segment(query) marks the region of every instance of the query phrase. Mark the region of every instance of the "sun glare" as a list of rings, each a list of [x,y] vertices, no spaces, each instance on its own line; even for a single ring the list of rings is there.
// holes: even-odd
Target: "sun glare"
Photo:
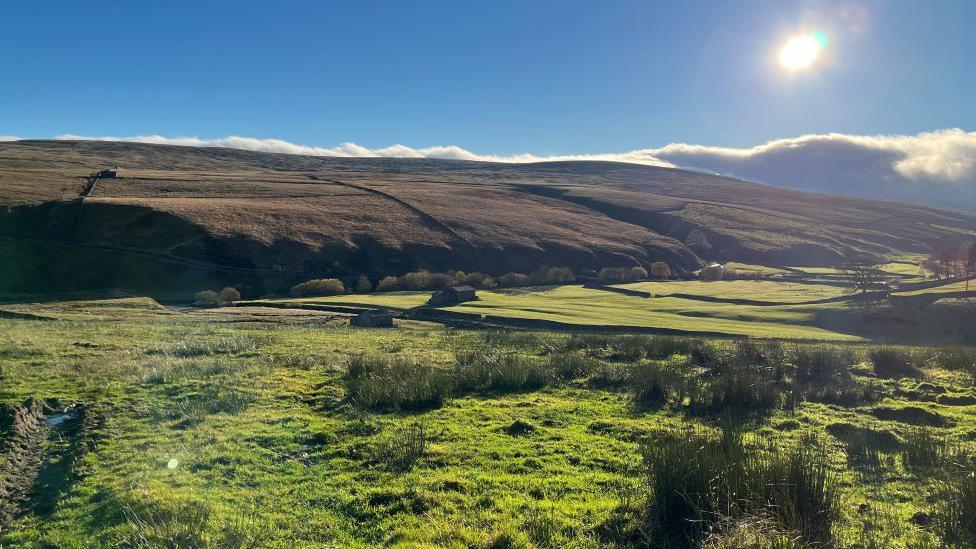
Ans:
[[[822,33],[814,33],[794,37],[787,42],[780,51],[779,58],[780,63],[785,69],[793,71],[802,70],[811,66],[816,60],[825,45],[825,40],[821,38]]]

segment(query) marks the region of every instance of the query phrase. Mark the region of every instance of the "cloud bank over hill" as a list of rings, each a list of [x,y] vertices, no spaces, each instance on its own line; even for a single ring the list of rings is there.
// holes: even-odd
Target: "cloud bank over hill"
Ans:
[[[811,135],[774,141],[747,149],[710,147],[682,144],[674,144],[647,152],[658,158],[683,167],[718,173],[805,190],[912,202],[958,209],[976,210],[976,132],[968,133],[958,128],[909,136],[859,136],[839,134]]]
[[[505,162],[528,162],[574,160],[605,160],[694,169],[804,190],[903,201],[957,209],[976,210],[976,133],[956,128],[905,136],[866,136],[839,134],[808,135],[772,141],[750,148],[732,148],[682,144],[618,153],[595,153],[549,156],[522,154],[507,156],[479,154],[454,145],[415,148],[399,144],[375,149],[348,142],[329,148],[301,145],[282,140],[235,136],[213,139],[190,137],[166,137],[157,135],[126,137],[89,137],[63,134],[55,139],[87,139],[211,147],[226,147],[265,152],[327,156],[362,157],[433,158]]]

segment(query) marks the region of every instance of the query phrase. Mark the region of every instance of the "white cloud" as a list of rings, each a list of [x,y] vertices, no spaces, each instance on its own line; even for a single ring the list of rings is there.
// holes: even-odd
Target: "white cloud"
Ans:
[[[807,190],[908,201],[961,209],[976,209],[976,132],[966,132],[960,129],[948,129],[908,136],[863,136],[839,134],[811,135],[773,141],[751,148],[736,149],[682,144],[673,144],[649,152],[655,156],[681,166]]]
[[[206,147],[224,147],[263,152],[310,155],[315,156],[361,157],[428,158],[517,163],[568,160],[611,160],[674,167],[670,163],[654,158],[643,151],[636,151],[628,153],[604,153],[546,156],[537,156],[529,153],[505,156],[479,154],[454,145],[423,148],[415,148],[399,144],[373,149],[349,142],[330,148],[301,145],[278,139],[265,139],[237,136],[212,139],[203,139],[195,137],[168,137],[157,135],[122,137],[109,136],[97,137],[63,134],[53,138],[59,140],[99,140]]]
[[[839,134],[808,135],[772,141],[749,148],[716,147],[676,143],[659,148],[634,150],[629,152],[539,156],[528,153],[508,156],[479,154],[454,145],[415,148],[399,144],[374,150],[354,143],[344,143],[332,148],[299,145],[282,140],[235,136],[213,139],[151,135],[120,138],[114,137],[91,138],[73,135],[62,135],[55,139],[92,139],[195,146],[226,147],[256,151],[323,156],[362,157],[433,158],[519,163],[574,160],[605,160],[694,169],[806,190],[910,201],[953,208],[976,210],[976,132],[967,132],[960,129],[948,129],[914,135],[888,136],[866,136]]]
[[[0,135],[0,142],[11,141],[16,141],[21,139],[21,138],[14,136],[8,136]]]

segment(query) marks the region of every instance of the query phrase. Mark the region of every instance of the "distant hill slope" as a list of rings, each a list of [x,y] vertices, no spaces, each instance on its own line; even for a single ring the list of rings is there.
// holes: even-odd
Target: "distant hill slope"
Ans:
[[[976,214],[795,191],[682,170],[606,162],[506,164],[420,159],[310,157],[223,149],[89,141],[20,141],[0,144],[0,290],[9,292],[142,291],[162,295],[230,283],[242,284],[253,292],[277,291],[307,277],[399,274],[417,268],[477,270],[489,272],[530,271],[542,264],[594,269],[666,261],[678,270],[693,270],[701,260],[736,260],[774,265],[835,264],[854,252],[888,256],[929,249],[976,237]],[[120,178],[98,180],[93,188],[85,178],[96,171],[118,166]],[[685,245],[695,229],[706,235],[708,247]]]

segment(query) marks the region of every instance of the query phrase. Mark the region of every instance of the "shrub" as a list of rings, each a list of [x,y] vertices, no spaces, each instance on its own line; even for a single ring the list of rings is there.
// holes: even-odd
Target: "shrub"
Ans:
[[[621,267],[602,268],[596,278],[602,282],[611,283],[619,283],[632,282],[646,279],[648,276],[647,271],[642,267],[636,266],[631,268]]]
[[[657,279],[671,279],[672,274],[671,270],[668,264],[662,261],[653,262],[650,268],[650,274],[652,278]]]
[[[505,287],[526,286],[529,282],[529,276],[521,273],[510,272],[499,277],[498,281],[501,286]]]
[[[398,278],[394,276],[388,276],[380,280],[376,287],[376,291],[386,292],[389,291],[396,291],[399,287]]]
[[[292,287],[290,291],[293,296],[313,296],[320,295],[324,296],[341,294],[345,292],[345,288],[343,284],[340,280],[333,278],[327,279],[315,279],[301,283]]]
[[[220,304],[219,293],[209,290],[204,290],[197,293],[195,297],[194,306],[199,307],[215,307]]]
[[[705,281],[719,281],[723,279],[725,272],[724,268],[720,265],[710,265],[702,268],[699,273],[700,280]]]
[[[399,278],[399,285],[401,289],[412,290],[435,290],[445,288],[455,284],[455,277],[444,273],[435,273],[425,270],[410,272],[403,275]]]
[[[362,294],[371,292],[373,288],[372,284],[369,279],[369,278],[364,275],[360,275],[358,279],[356,284],[355,291]]]
[[[881,377],[919,377],[922,373],[913,363],[913,357],[908,352],[891,348],[884,347],[873,349],[869,354],[869,358],[872,363],[875,374]]]
[[[552,267],[544,266],[539,269],[529,274],[529,281],[531,284],[548,285],[568,284],[575,281],[575,276],[571,268],[567,267]]]
[[[399,358],[388,358],[378,355],[362,354],[351,359],[344,381],[348,397],[359,406],[370,409],[413,409],[440,405],[447,399],[452,389],[452,384],[449,372],[437,368],[430,365]]]
[[[467,284],[479,289],[491,289],[497,286],[497,283],[493,277],[479,272],[475,272],[467,275],[466,280]]]
[[[686,238],[685,244],[694,252],[700,256],[708,256],[712,250],[712,246],[704,232],[697,228],[692,230]]]
[[[241,298],[239,291],[232,287],[226,287],[219,292],[218,297],[218,301],[220,305],[224,305],[233,303],[240,300]]]
[[[488,348],[460,352],[456,355],[453,367],[454,380],[457,388],[462,391],[516,391],[538,389],[551,384],[555,378],[554,372],[544,363],[511,353],[503,353]]]

